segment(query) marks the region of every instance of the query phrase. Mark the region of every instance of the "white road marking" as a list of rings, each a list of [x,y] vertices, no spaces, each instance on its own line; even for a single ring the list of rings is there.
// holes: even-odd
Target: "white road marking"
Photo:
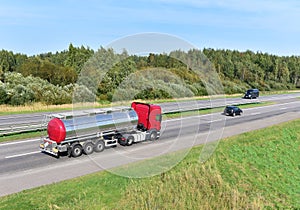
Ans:
[[[287,107],[284,107],[280,108],[280,110],[284,110],[288,108]]]
[[[258,115],[262,113],[260,112],[256,112],[254,113],[249,114],[251,115]]]
[[[297,104],[300,103],[300,101],[294,101],[292,102],[283,103],[279,104],[275,104],[264,106],[255,107],[251,108],[248,108],[249,110],[262,109],[270,107],[276,107],[289,105],[293,104]]]
[[[223,121],[223,119],[218,119],[210,121],[210,123],[215,122]]]
[[[27,156],[28,155],[40,153],[40,151],[36,151],[27,153],[13,155],[9,156],[6,156],[5,159],[8,159],[18,157]]]
[[[26,140],[13,142],[3,143],[0,144],[0,148],[2,146],[14,145],[17,144],[21,144],[31,142],[40,141],[40,139],[32,139],[30,140]]]

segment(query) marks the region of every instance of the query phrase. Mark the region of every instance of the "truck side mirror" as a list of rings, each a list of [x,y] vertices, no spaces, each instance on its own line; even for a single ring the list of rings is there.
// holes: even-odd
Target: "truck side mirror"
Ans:
[[[162,115],[161,114],[157,114],[156,117],[156,121],[157,121],[161,122],[162,120]]]

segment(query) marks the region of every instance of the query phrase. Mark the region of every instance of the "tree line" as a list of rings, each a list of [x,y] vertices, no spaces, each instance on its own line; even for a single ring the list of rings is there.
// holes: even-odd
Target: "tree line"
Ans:
[[[296,89],[300,87],[300,56],[280,56],[259,52],[215,49],[206,48],[202,50],[191,50],[187,52],[188,60],[179,50],[166,54],[157,54],[151,53],[146,56],[129,55],[125,50],[119,54],[110,49],[105,49],[101,47],[96,51],[84,46],[76,47],[70,44],[68,49],[60,52],[52,53],[46,53],[30,56],[5,50],[0,50],[0,104],[20,105],[35,102],[42,102],[46,104],[55,104],[72,103],[74,97],[89,101],[96,100],[113,101],[114,97],[127,95],[133,99],[145,99],[199,96],[210,94],[208,88],[214,81],[202,79],[206,76],[195,73],[194,68],[202,68],[203,72],[216,71],[226,94],[242,93],[249,88],[257,88],[263,91]],[[93,68],[98,68],[106,72],[101,76],[101,82],[92,89],[88,88],[92,82],[88,80],[83,81],[81,75],[83,70],[92,59],[96,63]],[[116,91],[130,76],[134,75],[121,90]],[[145,72],[150,69],[159,69],[161,74]],[[116,61],[112,66],[106,68],[104,62]]]

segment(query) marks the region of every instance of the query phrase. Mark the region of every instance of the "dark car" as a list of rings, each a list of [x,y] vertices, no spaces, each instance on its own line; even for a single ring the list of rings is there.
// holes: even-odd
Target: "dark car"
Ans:
[[[259,90],[257,89],[250,89],[246,91],[244,97],[246,99],[254,99],[259,97]]]
[[[236,106],[226,106],[226,108],[224,110],[224,114],[227,115],[233,116],[240,115],[244,112],[238,107]]]

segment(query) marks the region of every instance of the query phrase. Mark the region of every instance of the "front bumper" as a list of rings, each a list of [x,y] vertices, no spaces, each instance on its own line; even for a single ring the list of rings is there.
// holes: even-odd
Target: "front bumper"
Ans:
[[[40,147],[39,145],[41,151],[55,156],[58,157],[59,151],[58,146],[56,142],[49,139],[43,139],[41,145],[40,143]]]

